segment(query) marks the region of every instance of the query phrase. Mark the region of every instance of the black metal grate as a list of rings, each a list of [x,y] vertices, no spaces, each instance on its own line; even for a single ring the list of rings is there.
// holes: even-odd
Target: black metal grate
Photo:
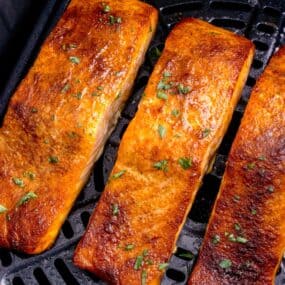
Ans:
[[[137,77],[133,94],[129,100],[116,128],[107,143],[103,154],[97,163],[91,176],[64,225],[56,242],[52,249],[43,254],[33,257],[0,249],[0,284],[28,285],[37,284],[45,285],[52,284],[94,284],[101,285],[106,284],[97,278],[76,268],[71,261],[74,250],[87,225],[90,216],[103,189],[116,158],[117,151],[122,136],[130,121],[135,115],[140,98],[167,35],[175,23],[185,17],[198,17],[247,37],[255,43],[257,50],[246,86],[236,109],[229,129],[218,151],[212,172],[206,176],[190,213],[180,235],[177,245],[177,251],[171,258],[169,267],[164,276],[162,284],[167,285],[176,285],[185,284],[191,271],[201,243],[212,206],[219,188],[229,150],[237,130],[252,88],[276,47],[285,43],[284,29],[285,25],[285,1],[263,0],[179,0],[154,0],[149,2],[156,6],[160,12],[160,23],[157,34],[149,49],[146,60]],[[4,91],[0,99],[0,108],[3,106],[35,56],[40,44],[62,13],[69,0],[48,1],[49,6],[48,15],[50,19],[43,32],[42,28],[46,23],[47,14],[43,13],[38,21],[34,31],[30,33],[30,39],[21,55],[21,59],[17,62]],[[276,285],[285,284],[285,258],[276,277]]]

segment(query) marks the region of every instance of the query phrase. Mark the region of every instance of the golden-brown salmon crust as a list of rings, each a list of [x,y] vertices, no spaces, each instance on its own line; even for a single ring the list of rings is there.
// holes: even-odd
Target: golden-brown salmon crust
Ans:
[[[196,19],[185,19],[175,27],[167,39],[164,51],[158,62],[150,79],[138,111],[123,137],[118,154],[118,158],[113,170],[111,177],[90,221],[87,231],[76,250],[74,260],[76,265],[93,272],[111,284],[159,284],[164,271],[159,269],[161,263],[167,262],[175,247],[178,234],[209,164],[226,130],[248,73],[254,50],[252,43],[244,38]]]
[[[209,224],[197,264],[188,284],[206,285],[211,284],[216,285],[229,284],[233,285],[254,284],[258,285],[273,284],[280,260],[285,249],[285,46],[273,57],[265,71],[258,81],[252,93],[238,132],[232,147],[218,197]]]
[[[146,50],[155,31],[157,22],[157,11],[149,5],[135,0],[111,0],[101,1],[73,0],[60,21],[46,40],[33,66],[16,91],[10,102],[3,126],[0,131],[0,247],[11,248],[31,254],[38,253],[49,247],[54,241],[77,196],[89,175],[91,167],[100,154],[108,135],[112,129],[129,94],[139,67],[143,61]]]

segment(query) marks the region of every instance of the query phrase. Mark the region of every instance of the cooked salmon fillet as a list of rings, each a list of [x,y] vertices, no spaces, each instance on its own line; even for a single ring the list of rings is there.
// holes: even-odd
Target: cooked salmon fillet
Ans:
[[[101,153],[105,142],[113,128],[122,108],[130,93],[137,72],[144,58],[145,53],[156,28],[157,20],[157,11],[149,5],[135,0],[108,0],[104,1],[92,0],[73,0],[59,22],[45,42],[34,64],[17,89],[10,102],[0,133],[0,247],[11,248],[31,254],[42,252],[53,243],[75,200],[87,179],[93,164]]]
[[[76,265],[93,272],[111,284],[159,284],[170,255],[175,249],[176,240],[199,187],[212,158],[225,133],[248,73],[254,50],[252,43],[244,38],[196,19],[185,19],[173,29],[166,42],[165,48],[151,76],[138,111],[123,137],[119,150],[117,160],[107,185],[91,219],[87,231],[76,250],[74,260]]]
[[[285,250],[285,46],[273,57],[265,71],[258,81],[252,93],[238,132],[232,147],[218,196],[208,227],[196,267],[190,279],[189,284],[206,285],[210,284],[217,285],[229,284],[233,285],[254,284],[259,285],[274,284],[275,277],[282,255]]]

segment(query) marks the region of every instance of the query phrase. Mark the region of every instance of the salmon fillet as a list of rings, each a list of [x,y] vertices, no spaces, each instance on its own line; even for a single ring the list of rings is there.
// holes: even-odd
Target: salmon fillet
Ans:
[[[280,260],[285,249],[285,46],[271,60],[265,71],[258,81],[252,93],[238,132],[232,147],[221,186],[202,246],[197,264],[188,284],[214,284],[229,284],[233,285],[254,284],[258,285],[273,284]]]
[[[75,200],[87,179],[93,164],[101,153],[106,140],[113,129],[121,110],[129,95],[137,72],[144,58],[145,53],[156,28],[157,20],[157,11],[147,4],[133,0],[120,1],[116,0],[101,1],[73,0],[59,22],[45,42],[34,64],[17,89],[10,102],[0,133],[0,247],[11,248],[31,254],[35,254],[46,250],[54,241]]]
[[[177,237],[211,160],[226,130],[248,74],[254,48],[249,40],[196,19],[185,19],[173,29],[166,42],[165,48],[150,78],[138,111],[123,137],[119,148],[117,160],[107,185],[91,219],[86,233],[76,249],[74,261],[77,266],[93,272],[111,284],[159,284],[167,261],[174,250]]]

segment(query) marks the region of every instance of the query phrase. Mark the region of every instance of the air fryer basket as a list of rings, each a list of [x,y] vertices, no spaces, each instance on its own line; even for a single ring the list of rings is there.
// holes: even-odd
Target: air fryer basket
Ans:
[[[218,151],[213,169],[204,179],[194,204],[180,235],[177,244],[177,251],[172,255],[169,266],[162,280],[163,285],[186,284],[189,275],[195,262],[203,237],[205,229],[220,183],[224,171],[226,159],[237,130],[252,88],[257,78],[261,74],[269,59],[279,45],[285,44],[284,30],[285,26],[285,1],[281,0],[151,0],[145,1],[157,7],[160,12],[160,20],[157,33],[148,51],[146,59],[136,79],[134,91],[125,108],[115,130],[110,137],[105,147],[104,153],[94,167],[94,171],[63,226],[55,244],[49,251],[33,257],[5,250],[0,249],[0,284],[27,285],[38,284],[44,285],[53,284],[66,284],[70,285],[83,284],[106,284],[94,276],[75,267],[72,263],[72,256],[76,245],[84,232],[91,214],[100,196],[115,161],[118,148],[122,136],[130,121],[134,117],[142,93],[147,83],[148,78],[163,46],[166,37],[173,26],[181,19],[185,17],[197,17],[250,38],[256,46],[256,53],[248,79],[241,98],[235,110],[231,124],[225,137]],[[59,18],[68,4],[68,0],[50,0],[39,6],[40,12],[32,30],[28,31],[28,40],[18,53],[18,59],[11,70],[4,89],[0,97],[0,115],[3,117],[8,99],[34,59],[43,40]],[[276,285],[285,284],[285,258],[282,263],[276,277]],[[9,23],[7,16],[1,11],[0,19]]]

